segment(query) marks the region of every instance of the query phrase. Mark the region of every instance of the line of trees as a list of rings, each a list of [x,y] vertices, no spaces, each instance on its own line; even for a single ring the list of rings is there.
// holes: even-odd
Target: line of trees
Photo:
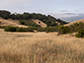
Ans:
[[[42,21],[48,25],[46,26],[56,26],[57,25],[56,21],[58,21],[61,25],[66,24],[68,23],[60,19],[57,19],[52,16],[48,15],[48,16],[40,14],[41,13],[35,14],[37,13],[32,13],[24,12],[23,14],[15,13],[11,14],[11,12],[4,10],[0,10],[0,17],[4,18],[5,19],[9,19],[10,18],[14,20],[16,19],[21,20],[27,20],[34,19],[38,19]]]

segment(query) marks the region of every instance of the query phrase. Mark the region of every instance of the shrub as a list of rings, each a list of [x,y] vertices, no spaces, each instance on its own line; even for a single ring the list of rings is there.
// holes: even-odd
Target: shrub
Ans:
[[[59,34],[66,34],[71,32],[70,28],[67,26],[59,26],[59,31],[58,29]]]
[[[43,32],[47,30],[45,28],[37,27],[36,30],[40,32]]]
[[[46,27],[46,32],[57,32],[57,27]]]
[[[18,29],[16,27],[9,26],[7,27],[3,30],[8,31],[14,32]]]
[[[27,30],[29,32],[34,32],[34,28],[32,27],[28,27]]]
[[[36,28],[37,31],[42,32],[57,32],[57,27],[49,27],[43,28],[40,27]]]
[[[2,29],[6,28],[6,26],[0,26],[1,30]]]
[[[84,28],[84,23],[82,22],[78,23],[75,23],[69,26],[71,30],[71,32],[78,32],[79,30],[83,30]]]
[[[78,30],[78,34],[77,32],[75,36],[80,38],[84,38],[84,30],[80,30],[79,32]]]
[[[27,28],[21,28],[23,27],[19,28],[18,27],[17,32],[27,32],[26,29]]]
[[[17,31],[18,32],[34,32],[32,27],[24,28],[20,27],[22,28],[18,28]]]
[[[52,28],[54,26],[58,26],[58,23],[51,23]]]
[[[25,22],[23,21],[19,22],[23,25],[25,25]]]
[[[25,28],[19,27],[21,28],[17,27],[13,27],[9,26],[4,29],[5,31],[16,32],[34,32],[34,28],[32,27]]]

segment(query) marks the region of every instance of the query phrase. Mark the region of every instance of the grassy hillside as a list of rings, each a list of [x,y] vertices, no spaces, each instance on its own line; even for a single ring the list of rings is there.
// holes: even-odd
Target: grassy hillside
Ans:
[[[46,26],[48,25],[43,22],[37,19],[35,19],[31,20],[43,28],[48,27]]]
[[[79,37],[79,39],[71,36],[65,35],[66,36],[62,35],[58,36],[56,34],[58,33],[47,33],[43,32],[37,33],[23,33],[17,32],[19,33],[13,32],[15,33],[9,32],[4,32],[1,28],[0,31],[0,63],[84,63],[84,39],[80,39]]]
[[[84,19],[80,19],[82,20],[79,20],[66,24],[63,26],[69,26],[74,24],[77,23],[83,22],[84,24]]]
[[[20,24],[23,25],[36,27],[42,27],[39,25],[31,19],[28,20],[19,20]],[[39,23],[37,19],[36,21]]]
[[[68,23],[60,19],[56,19],[56,18],[50,15],[46,16],[47,15],[43,15],[39,13],[38,14],[36,13],[31,13],[25,12],[22,14],[17,13],[11,14],[11,12],[4,10],[0,10],[0,17],[4,18],[5,19],[9,19],[10,18],[14,20],[16,19],[20,21],[21,20],[23,20],[25,23],[25,21],[29,21],[30,23],[31,18],[32,19],[36,20],[37,19],[41,21],[47,25],[48,26],[52,26],[53,27],[58,25],[59,22],[61,25],[66,24]],[[29,23],[27,22],[26,24],[28,25]],[[37,24],[36,21],[35,23]],[[25,24],[24,23],[24,25],[25,25]],[[35,24],[34,23],[34,25],[35,25]],[[32,26],[33,26],[33,25],[32,24]],[[45,25],[44,24],[44,26],[45,26]]]
[[[20,24],[18,20],[6,19],[4,19],[0,17],[0,26],[8,26],[21,27],[28,27],[24,25],[22,25]]]
[[[7,19],[0,18],[0,28],[4,28],[5,31],[16,32],[58,32],[59,34],[57,35],[62,34],[75,33],[76,33],[76,37],[84,38],[84,22],[83,24],[84,20],[83,19],[78,21],[73,22],[72,24],[68,24],[64,26],[59,26],[61,25],[57,26],[51,27],[53,26],[49,27],[46,26],[48,25],[43,22],[37,19],[23,20],[19,20],[21,21],[17,20]],[[32,27],[27,27],[29,26],[34,26]],[[22,24],[24,25],[20,25],[20,23]],[[22,26],[25,25],[27,26]],[[6,26],[8,27],[3,27]],[[9,27],[10,26],[12,27]],[[22,28],[21,29],[21,27],[22,27]],[[25,27],[27,28],[24,28]]]

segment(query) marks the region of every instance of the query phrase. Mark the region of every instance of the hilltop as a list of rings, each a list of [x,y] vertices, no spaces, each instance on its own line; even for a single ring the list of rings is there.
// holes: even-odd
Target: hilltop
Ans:
[[[34,26],[34,27],[38,27],[41,26],[41,27],[52,26],[53,28],[54,26],[58,26],[60,24],[61,25],[67,24],[68,23],[60,19],[56,19],[56,18],[50,15],[47,16],[39,13],[28,13],[28,12],[25,12],[23,14],[19,14],[19,13],[14,13],[13,14],[10,12],[5,10],[0,10],[0,17],[4,18],[4,19],[12,19],[12,20],[18,20],[20,22],[20,24],[22,24],[22,25],[27,25],[27,26]],[[38,21],[36,22],[36,21]],[[37,23],[37,22],[39,22]],[[41,23],[42,23],[42,24]]]
[[[66,24],[63,26],[69,26],[74,24],[77,23],[83,22],[84,24],[84,19],[80,19],[82,20],[79,20]]]

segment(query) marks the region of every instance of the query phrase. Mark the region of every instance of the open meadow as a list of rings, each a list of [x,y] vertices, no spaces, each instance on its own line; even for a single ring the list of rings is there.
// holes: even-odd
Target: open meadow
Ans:
[[[35,33],[31,32],[4,32],[4,30],[2,29],[0,29],[0,63],[84,63],[84,39],[80,38],[75,38],[74,36],[64,35],[60,35],[58,36],[56,32],[51,33],[39,32]]]

